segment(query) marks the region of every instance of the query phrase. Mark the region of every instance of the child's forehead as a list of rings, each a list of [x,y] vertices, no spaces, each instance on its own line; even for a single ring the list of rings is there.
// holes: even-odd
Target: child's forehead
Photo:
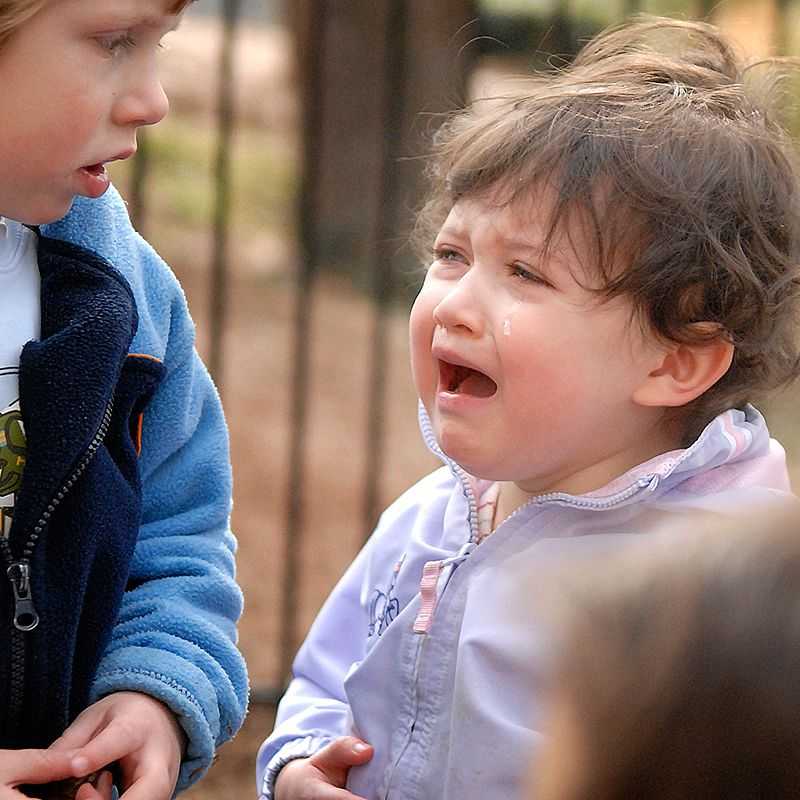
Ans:
[[[568,275],[572,282],[603,297],[607,287],[630,269],[634,252],[642,237],[642,220],[627,206],[610,211],[609,187],[599,184],[580,202],[562,202],[557,181],[549,179],[524,187],[518,191],[506,184],[483,191],[468,193],[453,202],[437,236],[438,245],[463,242],[466,247],[524,261],[552,275]],[[626,221],[625,229],[620,231],[620,218]]]
[[[139,25],[157,28],[164,27],[174,27],[187,3],[176,0],[106,0],[96,3],[91,0],[73,0],[67,3],[61,3],[61,7],[65,10],[71,6],[81,13],[99,21],[106,21],[127,26]]]
[[[557,189],[544,183],[516,195],[510,195],[505,187],[496,187],[484,192],[468,194],[455,200],[442,226],[442,233],[451,232],[466,236],[480,235],[502,244],[521,247],[540,253],[546,250],[556,251],[569,247],[579,246],[585,231],[571,213],[556,219]]]

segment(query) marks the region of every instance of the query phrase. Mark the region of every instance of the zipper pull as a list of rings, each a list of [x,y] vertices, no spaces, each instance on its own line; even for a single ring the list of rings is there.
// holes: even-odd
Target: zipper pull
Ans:
[[[13,623],[18,630],[26,632],[34,630],[39,625],[39,616],[34,606],[30,589],[30,563],[24,560],[11,563],[7,570],[7,575],[11,584],[14,596],[15,604]]]
[[[423,574],[420,584],[419,592],[421,599],[419,610],[413,626],[413,632],[419,634],[427,634],[430,630],[437,601],[437,588],[439,577],[443,569],[444,561],[428,561],[423,568]]]

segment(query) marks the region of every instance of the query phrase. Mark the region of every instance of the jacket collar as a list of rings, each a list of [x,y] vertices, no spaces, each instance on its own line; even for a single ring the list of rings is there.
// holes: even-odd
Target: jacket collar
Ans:
[[[770,437],[764,418],[754,406],[748,404],[743,410],[731,409],[719,415],[709,423],[691,447],[663,454],[633,468],[600,489],[579,496],[555,491],[536,499],[539,504],[550,502],[592,510],[603,510],[636,502],[645,496],[659,495],[675,489],[699,495],[739,486],[756,487],[791,492],[783,447]],[[428,448],[447,465],[462,485],[470,507],[470,518],[474,515],[484,482],[477,479],[444,454],[436,441],[428,414],[420,400],[418,413],[421,432]]]
[[[41,338],[25,345],[20,358],[20,401],[27,442],[27,458],[22,487],[15,509],[15,528],[34,525],[61,485],[69,476],[101,426],[137,325],[135,301],[127,283],[113,267],[94,253],[72,244],[39,236],[37,254],[41,279]]]

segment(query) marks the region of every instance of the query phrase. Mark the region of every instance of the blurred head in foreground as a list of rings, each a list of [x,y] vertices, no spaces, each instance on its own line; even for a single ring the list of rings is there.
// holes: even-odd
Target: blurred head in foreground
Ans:
[[[596,563],[587,579],[570,585],[556,600],[555,619],[564,632],[549,709],[548,736],[528,796],[537,800],[589,800],[785,798],[800,796],[800,517],[796,514],[749,520],[735,531],[717,529],[666,540],[652,549],[638,548],[600,569]]]

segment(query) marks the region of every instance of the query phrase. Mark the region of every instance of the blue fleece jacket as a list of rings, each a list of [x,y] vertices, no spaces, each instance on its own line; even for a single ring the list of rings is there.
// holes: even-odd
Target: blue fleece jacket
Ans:
[[[234,579],[235,540],[229,528],[231,481],[227,431],[217,393],[194,348],[194,329],[181,288],[167,266],[131,226],[124,203],[113,188],[100,200],[78,199],[65,219],[42,228],[43,324],[42,357],[35,342],[26,346],[20,368],[21,398],[25,398],[26,365],[42,361],[40,383],[27,387],[36,404],[77,379],[81,383],[71,412],[78,419],[78,436],[71,436],[71,417],[43,423],[39,441],[48,442],[54,454],[66,441],[68,453],[53,460],[74,465],[105,423],[106,440],[87,468],[58,511],[72,502],[72,513],[99,532],[92,543],[82,544],[80,598],[64,597],[55,603],[54,579],[38,588],[49,595],[39,600],[57,618],[77,629],[68,642],[97,641],[102,647],[95,664],[81,659],[81,653],[62,653],[61,658],[72,660],[67,697],[70,718],[77,712],[78,684],[87,682],[86,703],[123,689],[145,692],[164,702],[177,716],[189,740],[177,787],[180,791],[202,776],[209,766],[216,748],[239,730],[247,705],[247,681],[244,662],[236,646],[236,624],[242,609],[242,595]],[[40,557],[71,558],[53,532],[35,547]],[[123,580],[122,592],[91,608],[92,586]],[[46,455],[29,452],[29,467],[36,458],[47,482]],[[59,285],[70,302],[55,303],[47,292]],[[50,382],[45,376],[67,362],[71,369]],[[116,381],[110,408],[100,388]],[[38,477],[32,477],[27,491],[36,504]],[[130,548],[118,541],[133,524]],[[80,485],[95,480],[94,492],[81,494]],[[40,648],[33,655],[33,672],[42,659]],[[63,608],[86,603],[85,613]],[[97,492],[97,486],[109,487],[107,499]],[[105,542],[113,556],[99,557]],[[85,559],[95,559],[93,571],[85,568]]]

